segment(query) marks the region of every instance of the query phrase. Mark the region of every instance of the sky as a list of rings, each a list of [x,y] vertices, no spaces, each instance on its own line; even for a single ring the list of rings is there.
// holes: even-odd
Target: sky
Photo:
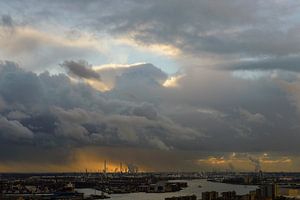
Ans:
[[[27,0],[2,0],[0,7],[0,172],[32,172],[101,171],[106,159],[109,171],[119,171],[119,163],[138,166],[141,171],[211,171],[216,170],[247,171],[300,171],[300,20],[300,2],[287,0],[215,0],[164,0],[160,1],[126,0],[57,0],[49,1]]]

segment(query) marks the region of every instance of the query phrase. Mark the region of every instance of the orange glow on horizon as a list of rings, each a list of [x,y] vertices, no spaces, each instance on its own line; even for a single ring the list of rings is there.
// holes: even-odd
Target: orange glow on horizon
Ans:
[[[2,162],[0,165],[0,172],[21,172],[19,173],[26,172],[76,172],[85,173],[87,169],[87,171],[92,173],[99,172],[104,172],[104,163],[106,160],[106,172],[111,173],[120,172],[120,163],[122,163],[122,172],[128,171],[127,162],[123,160],[118,160],[111,158],[107,155],[98,154],[99,149],[101,150],[101,148],[77,148],[79,149],[75,149],[65,163],[60,163],[56,164],[54,163],[32,162],[19,161],[9,162]],[[138,166],[138,171],[141,172],[149,171],[150,170],[143,166]]]

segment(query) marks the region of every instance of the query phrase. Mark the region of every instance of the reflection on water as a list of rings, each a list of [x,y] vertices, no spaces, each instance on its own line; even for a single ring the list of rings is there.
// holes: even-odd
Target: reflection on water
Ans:
[[[183,190],[177,192],[167,193],[140,193],[118,194],[113,194],[109,195],[111,200],[164,200],[165,197],[167,197],[189,195],[195,194],[199,200],[201,197],[201,193],[205,191],[214,191],[212,190],[219,192],[231,191],[235,190],[237,194],[246,194],[250,192],[248,191],[254,190],[258,187],[252,186],[236,185],[220,183],[211,182],[201,179],[203,180],[189,180],[185,181],[188,182],[188,187],[183,189]],[[82,192],[86,195],[95,194],[101,194],[101,191],[96,191],[93,189],[77,189],[78,192]],[[197,186],[201,185],[202,187],[200,188]]]

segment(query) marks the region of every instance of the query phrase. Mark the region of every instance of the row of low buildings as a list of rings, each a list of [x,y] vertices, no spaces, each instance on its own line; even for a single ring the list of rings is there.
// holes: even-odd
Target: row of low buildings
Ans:
[[[156,193],[173,192],[181,190],[183,188],[187,187],[187,183],[185,182],[175,182],[161,181],[154,184],[146,185],[144,185],[138,186],[138,192]]]
[[[295,198],[300,199],[300,186],[298,185],[281,185],[278,190],[278,194],[281,196],[283,196],[289,198]]]
[[[118,194],[125,193],[141,192],[152,193],[161,193],[178,191],[187,186],[187,182],[181,181],[169,181],[153,179],[150,177],[123,177],[105,180],[92,178],[85,180],[78,179],[75,177],[64,176],[60,177],[53,177],[39,177],[23,179],[9,179],[0,181],[0,200],[5,199],[5,200],[28,199],[68,199],[77,200],[82,198],[82,195],[74,191],[75,186],[76,184],[76,188],[93,188],[109,194],[118,193]]]
[[[247,194],[243,195],[237,195],[235,191],[226,192],[222,192],[219,196],[219,193],[215,191],[205,192],[202,193],[202,200],[264,200],[285,199],[300,199],[300,185],[288,185],[268,184],[263,184],[265,185],[260,185],[258,189],[251,191]]]
[[[71,192],[60,192],[58,193],[51,193],[33,194],[28,193],[24,194],[2,194],[0,197],[1,200],[82,200],[84,199],[84,195],[83,193]]]
[[[197,200],[197,196],[195,195],[189,195],[188,196],[184,196],[172,197],[168,197],[164,199],[166,200]]]
[[[219,197],[219,193],[215,191],[205,192],[202,193],[202,200],[274,200],[278,196],[278,186],[275,184],[270,184],[266,185],[262,185],[257,189],[255,191],[251,191],[247,194],[243,195],[237,195],[235,191],[223,192],[222,192]]]

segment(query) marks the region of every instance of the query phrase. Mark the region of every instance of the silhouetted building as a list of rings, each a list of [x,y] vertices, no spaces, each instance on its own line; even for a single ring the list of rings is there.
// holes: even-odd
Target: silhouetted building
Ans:
[[[264,200],[271,199],[269,200],[274,199],[277,197],[278,192],[278,188],[276,184],[267,184],[265,185],[261,185],[257,191],[257,199]]]
[[[186,196],[172,197],[165,198],[165,200],[197,200],[197,199],[196,195],[192,195],[190,196]]]
[[[216,200],[218,197],[218,192],[214,191],[209,191],[211,192],[202,192],[202,200]]]
[[[236,192],[234,191],[230,191],[228,192],[224,192],[220,193],[222,194],[222,199],[225,200],[234,200],[236,197]]]

